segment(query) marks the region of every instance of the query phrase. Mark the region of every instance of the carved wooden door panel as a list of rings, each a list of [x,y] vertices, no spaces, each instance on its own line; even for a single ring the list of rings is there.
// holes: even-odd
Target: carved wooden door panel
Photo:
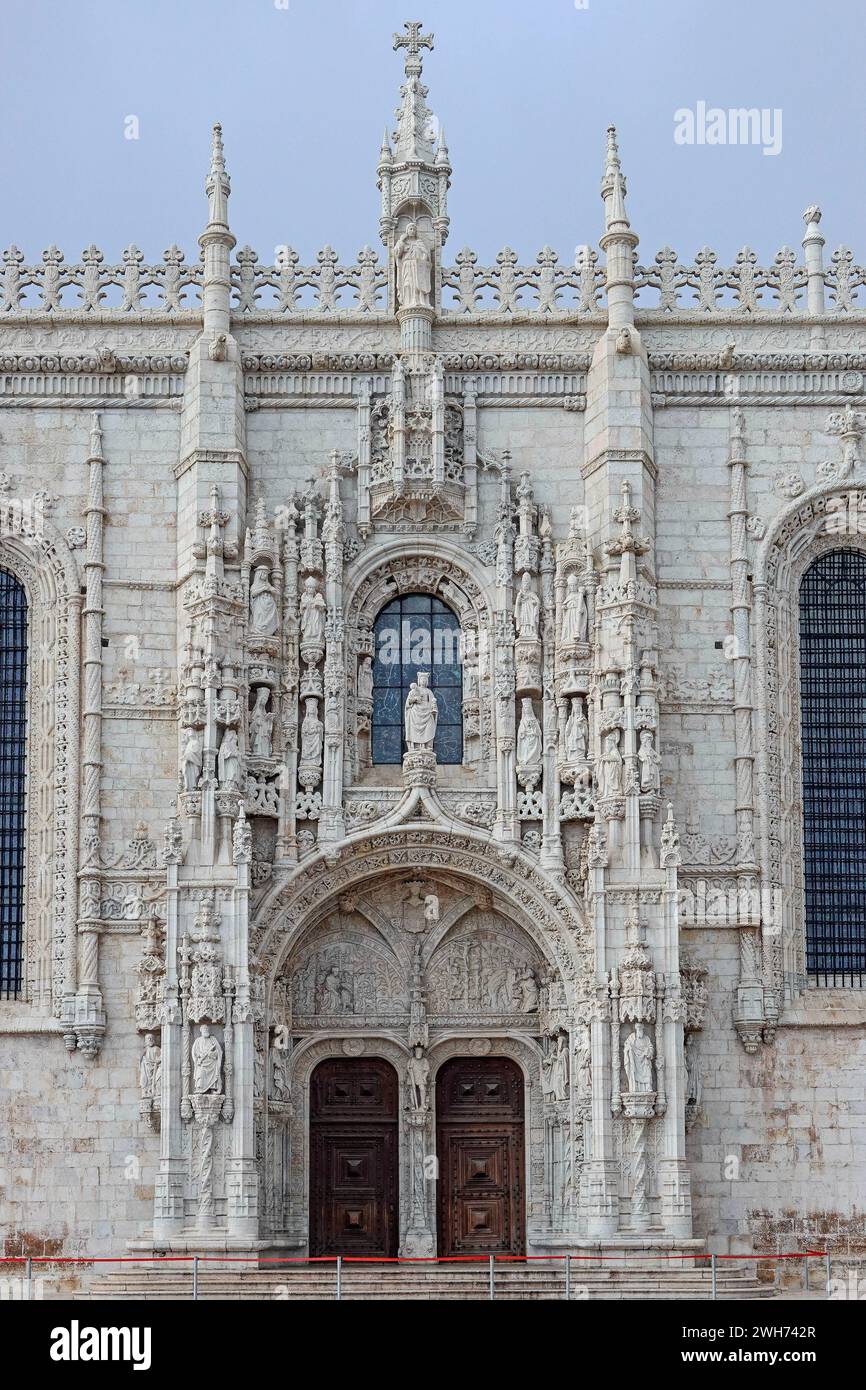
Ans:
[[[392,1066],[379,1058],[325,1060],[316,1067],[311,1078],[310,1139],[310,1254],[345,1254],[394,1256],[397,1252],[398,1230],[397,1181],[398,1147],[398,1079]]]
[[[437,1079],[437,1145],[439,1164],[439,1254],[443,1256],[465,1254],[524,1253],[524,1081],[518,1065],[506,1058],[456,1058],[441,1067]]]

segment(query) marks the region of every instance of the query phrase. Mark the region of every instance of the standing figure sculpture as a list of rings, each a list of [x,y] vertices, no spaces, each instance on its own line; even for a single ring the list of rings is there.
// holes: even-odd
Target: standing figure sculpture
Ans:
[[[218,753],[218,777],[220,788],[226,790],[239,787],[241,767],[239,742],[237,732],[231,728],[227,728],[223,736]]]
[[[304,582],[304,590],[300,602],[300,623],[302,644],[325,646],[325,623],[326,605],[315,578],[309,575]]]
[[[407,1079],[409,1094],[410,1108],[416,1111],[427,1110],[428,1100],[430,1064],[420,1046],[416,1046],[407,1064]]]
[[[529,573],[524,572],[522,578],[515,605],[514,615],[517,628],[517,635],[519,639],[528,640],[538,640],[540,604],[539,598],[533,590]]]
[[[565,726],[565,750],[566,758],[570,761],[584,761],[587,756],[588,722],[582,710],[580,697],[573,697],[571,701],[571,710]]]
[[[585,643],[588,639],[588,611],[585,589],[580,586],[576,575],[572,574],[567,578],[566,594],[563,600],[561,634],[562,644]]]
[[[251,636],[266,637],[274,635],[278,627],[278,613],[276,601],[277,589],[269,582],[269,571],[266,565],[256,566],[250,592]]]
[[[430,253],[419,235],[417,223],[412,220],[396,243],[395,254],[397,269],[398,308],[430,308],[432,282]]]
[[[619,732],[613,729],[607,736],[601,760],[600,779],[600,795],[602,799],[619,797],[622,793],[623,787],[623,760],[619,748]]]
[[[221,1089],[222,1048],[217,1038],[211,1034],[207,1024],[202,1024],[198,1036],[192,1046],[193,1088],[195,1094],[219,1093]]]
[[[316,698],[306,698],[305,703],[305,714],[301,728],[301,759],[303,763],[317,766],[321,764],[324,733],[324,726],[318,715],[318,702]]]
[[[203,764],[203,743],[201,735],[196,729],[189,729],[184,747],[182,761],[184,791],[193,793],[198,787],[201,779]]]
[[[257,687],[255,703],[250,715],[250,730],[252,738],[252,752],[255,757],[270,757],[272,752],[272,737],[274,721],[274,715],[268,712],[267,708],[270,696],[270,692],[267,686]]]
[[[435,695],[429,687],[429,673],[419,672],[417,682],[412,683],[406,700],[404,713],[406,745],[409,751],[420,751],[433,749],[438,719],[438,706]]]
[[[521,701],[521,715],[517,736],[517,761],[519,767],[533,767],[541,764],[542,754],[542,729],[534,713],[532,698],[524,697]]]
[[[660,770],[661,758],[654,746],[653,739],[653,732],[648,729],[643,729],[640,734],[640,744],[637,756],[640,767],[640,790],[644,793],[660,793]]]
[[[652,1078],[654,1047],[652,1040],[644,1031],[643,1022],[637,1022],[633,1031],[626,1040],[623,1052],[623,1058],[629,1090],[634,1093],[653,1091]]]

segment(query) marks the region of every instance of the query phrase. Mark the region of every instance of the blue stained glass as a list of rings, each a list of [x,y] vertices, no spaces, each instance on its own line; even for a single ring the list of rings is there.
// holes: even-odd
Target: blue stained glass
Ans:
[[[460,625],[456,615],[440,600],[427,595],[408,595],[389,603],[379,614],[374,629],[372,760],[374,764],[400,763],[404,747],[404,708],[410,685],[422,671],[428,674],[439,705],[439,729],[435,745],[438,761],[458,765],[462,760],[462,670],[460,662]]]
[[[804,882],[807,971],[820,984],[847,986],[866,983],[866,883],[863,830],[866,819],[866,555],[839,549],[817,559],[804,574],[800,592],[800,671],[803,793]]]
[[[402,757],[402,730],[400,725],[383,726],[374,723],[372,731],[372,758],[374,764],[400,764]]]
[[[27,602],[23,585],[11,574],[0,569],[0,998],[16,997],[21,987],[23,944],[26,722]]]
[[[460,687],[436,688],[436,696],[439,712],[439,725],[448,724],[462,724],[462,692]]]
[[[439,724],[434,746],[438,761],[443,764],[459,764],[462,760],[462,730],[460,726]]]

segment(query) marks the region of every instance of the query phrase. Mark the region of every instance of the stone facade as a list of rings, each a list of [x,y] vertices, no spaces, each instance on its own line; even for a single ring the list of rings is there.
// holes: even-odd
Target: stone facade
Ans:
[[[569,267],[547,247],[527,267],[507,248],[486,268],[469,249],[448,258],[450,155],[427,106],[420,65],[430,37],[407,25],[398,127],[378,155],[381,253],[366,248],[347,266],[327,246],[307,268],[287,246],[270,268],[234,241],[220,127],[215,127],[200,263],[171,248],[157,267],[130,246],[114,266],[93,246],[72,266],[52,247],[34,268],[10,247],[0,276],[0,564],[22,580],[31,606],[25,975],[20,997],[0,1002],[2,1221],[8,1253],[308,1246],[310,1074],[322,1058],[369,1055],[391,1061],[401,1078],[399,1249],[430,1254],[437,1248],[435,1188],[421,1167],[435,1147],[435,1076],[443,1061],[462,1054],[512,1057],[526,1077],[526,1248],[676,1246],[695,1237],[717,1250],[863,1246],[866,1006],[858,989],[812,989],[805,975],[796,646],[797,586],[808,561],[839,542],[827,516],[848,516],[845,545],[866,549],[855,516],[861,505],[866,270],[843,248],[824,261],[819,209],[806,210],[803,260],[785,248],[765,270],[746,249],[725,269],[707,249],[686,266],[667,248],[641,265],[614,131],[607,133],[600,254],[585,245]],[[462,763],[442,766],[424,745],[407,751],[402,768],[372,762],[369,669],[377,613],[399,594],[435,594],[459,617],[463,638]],[[407,1081],[412,1055],[430,1063],[427,1094]]]

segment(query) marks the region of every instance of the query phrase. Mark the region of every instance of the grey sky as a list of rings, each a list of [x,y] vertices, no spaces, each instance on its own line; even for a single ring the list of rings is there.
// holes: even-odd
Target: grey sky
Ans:
[[[349,260],[365,242],[378,247],[377,159],[383,125],[392,129],[403,58],[391,51],[392,33],[411,17],[435,32],[435,51],[424,58],[430,105],[444,126],[454,167],[448,259],[467,244],[487,261],[507,242],[527,261],[547,242],[568,260],[579,242],[597,243],[603,223],[599,190],[606,124],[616,122],[629,189],[629,211],[645,258],[668,242],[686,259],[706,243],[727,259],[748,242],[765,261],[784,243],[800,248],[803,207],[820,202],[829,246],[851,244],[860,263],[866,256],[864,213],[866,23],[861,0],[727,0],[593,0],[582,10],[571,0],[370,0],[245,0],[32,0],[4,3],[0,243],[16,242],[32,261],[53,241],[74,261],[94,241],[112,261],[133,240],[154,260],[174,241],[193,259],[204,216],[210,124],[221,119],[232,185],[231,222],[239,244],[250,243],[268,263],[277,244],[289,242],[308,260],[326,241]],[[702,100],[709,106],[782,108],[784,141],[778,157],[765,156],[759,146],[682,146],[674,143],[674,112]],[[140,121],[140,139],[124,139],[124,120],[132,114]]]

